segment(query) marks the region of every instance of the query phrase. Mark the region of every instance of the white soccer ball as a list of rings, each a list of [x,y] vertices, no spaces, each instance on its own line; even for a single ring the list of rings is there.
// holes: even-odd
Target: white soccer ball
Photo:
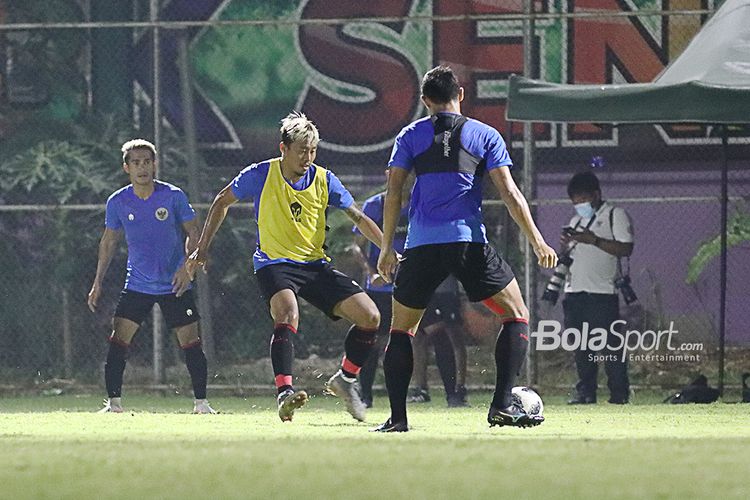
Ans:
[[[526,413],[531,416],[543,416],[543,411],[544,407],[541,397],[533,390],[528,387],[518,386],[512,388],[512,397],[513,403],[523,408]]]

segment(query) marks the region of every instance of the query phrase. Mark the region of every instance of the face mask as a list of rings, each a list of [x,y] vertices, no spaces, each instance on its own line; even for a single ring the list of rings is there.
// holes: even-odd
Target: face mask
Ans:
[[[580,217],[584,219],[588,219],[592,217],[595,213],[594,209],[590,202],[586,202],[584,203],[575,204],[574,207],[577,213]]]

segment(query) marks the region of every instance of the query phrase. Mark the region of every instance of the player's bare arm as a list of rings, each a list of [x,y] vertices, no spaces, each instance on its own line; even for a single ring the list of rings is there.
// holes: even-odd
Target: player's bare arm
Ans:
[[[198,223],[198,219],[195,218],[182,224],[182,227],[186,235],[185,246],[186,254],[190,255],[196,250],[200,234],[200,227]],[[185,264],[177,270],[172,280],[173,292],[179,298],[189,288],[192,277],[186,268],[187,264],[187,258]]]
[[[371,265],[367,257],[367,253],[365,249],[368,241],[363,235],[357,234],[353,245],[352,246],[352,251],[358,264],[360,265],[362,273],[368,275],[371,283],[376,286],[383,286],[385,282],[378,272],[376,268]]]
[[[383,211],[383,239],[381,247],[381,252],[378,261],[378,271],[383,278],[388,282],[392,282],[398,260],[396,253],[393,248],[394,237],[400,215],[403,189],[409,173],[406,169],[398,168],[390,168],[390,173],[388,179]]]
[[[352,203],[349,207],[344,210],[346,214],[355,225],[360,232],[370,241],[378,247],[382,244],[383,234],[377,224],[358,207],[356,203]]]
[[[190,276],[193,276],[198,267],[205,267],[208,255],[208,250],[215,235],[226,216],[229,207],[238,201],[231,188],[231,183],[222,189],[217,195],[211,205],[201,234],[198,240],[197,247],[189,256],[186,262],[186,268]]]
[[[509,168],[501,167],[490,170],[490,176],[510,214],[529,240],[537,256],[539,265],[545,268],[554,268],[557,263],[557,253],[545,241],[533,220],[527,201],[517,186],[511,175]]]
[[[117,246],[122,239],[123,234],[123,230],[114,230],[106,227],[99,244],[97,268],[95,277],[87,299],[88,305],[91,311],[95,312],[101,292],[101,287],[103,279],[115,253]]]

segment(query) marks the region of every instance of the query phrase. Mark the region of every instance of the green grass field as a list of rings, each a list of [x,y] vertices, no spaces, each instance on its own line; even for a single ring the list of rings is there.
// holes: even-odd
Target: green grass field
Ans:
[[[442,401],[410,407],[411,432],[403,434],[368,433],[370,427],[386,419],[387,400],[379,397],[366,425],[352,420],[335,399],[317,396],[288,423],[279,422],[271,397],[216,398],[211,401],[221,415],[189,415],[192,401],[182,397],[133,396],[125,399],[129,411],[123,414],[94,414],[101,398],[68,396],[40,398],[0,398],[0,498],[285,498],[289,499],[452,498],[750,498],[750,418],[747,404],[682,405],[650,405],[569,407],[551,399],[545,410],[547,422],[534,429],[490,428],[485,422],[487,396],[471,394],[473,408],[446,410]]]

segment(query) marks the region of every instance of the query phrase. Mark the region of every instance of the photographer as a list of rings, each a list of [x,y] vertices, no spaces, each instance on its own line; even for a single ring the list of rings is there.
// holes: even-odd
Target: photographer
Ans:
[[[636,299],[629,285],[629,277],[622,274],[620,259],[629,257],[633,249],[633,233],[631,221],[625,210],[602,200],[598,178],[591,172],[582,172],[573,176],[568,185],[568,194],[577,212],[561,235],[562,253],[568,253],[571,260],[565,279],[565,297],[563,301],[565,327],[581,329],[584,322],[588,323],[589,331],[594,328],[603,328],[609,332],[613,322],[620,318],[619,311],[618,287],[628,304]],[[609,403],[626,404],[629,398],[629,384],[626,360],[621,360],[622,349],[615,351],[607,349],[600,352],[577,350],[575,356],[578,378],[575,394],[568,404],[589,404],[596,403],[598,365],[593,356],[606,355],[605,367],[610,395]],[[610,335],[607,344],[618,344],[619,340]]]

